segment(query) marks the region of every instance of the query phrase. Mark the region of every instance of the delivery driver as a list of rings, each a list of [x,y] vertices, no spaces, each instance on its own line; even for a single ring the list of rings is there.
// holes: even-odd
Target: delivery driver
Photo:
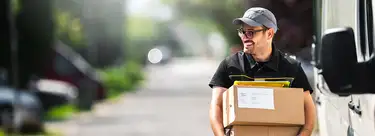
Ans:
[[[271,77],[293,77],[294,80],[290,86],[297,88],[304,88],[305,123],[299,135],[304,136],[310,136],[313,128],[316,114],[315,111],[315,107],[311,95],[312,89],[308,82],[307,78],[299,62],[286,56],[279,51],[272,42],[274,36],[278,29],[276,19],[272,12],[266,9],[258,7],[247,9],[242,18],[238,18],[233,21],[233,23],[239,26],[238,34],[242,41],[244,49],[226,58],[221,62],[211,80],[209,86],[213,89],[212,94],[212,98],[210,106],[210,121],[213,132],[215,136],[224,136],[223,120],[222,97],[224,92],[233,85],[234,81],[228,75],[246,75],[250,77],[260,77],[264,78]]]

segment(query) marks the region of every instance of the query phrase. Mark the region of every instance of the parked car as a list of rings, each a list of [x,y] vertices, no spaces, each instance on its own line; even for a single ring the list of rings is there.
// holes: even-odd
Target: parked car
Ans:
[[[13,130],[16,128],[20,129],[20,131],[25,131],[40,132],[43,128],[42,117],[43,119],[43,113],[41,101],[38,98],[32,91],[28,90],[17,90],[13,88],[6,86],[0,86],[0,113],[1,119],[0,117],[2,128],[6,130]]]
[[[75,86],[66,82],[62,81],[46,79],[41,79],[36,81],[35,82],[35,86],[33,86],[34,93],[38,98],[41,101],[43,109],[44,112],[48,112],[51,108],[56,107],[63,105],[69,104],[73,104],[77,102],[78,90]]]
[[[94,100],[100,100],[104,99],[106,95],[106,90],[105,92],[104,86],[96,70],[89,65],[81,56],[66,45],[58,41],[53,48],[53,53],[51,54],[51,58],[47,64],[47,69],[44,76],[49,79],[64,81],[69,83],[75,86],[79,89],[79,95],[83,91],[81,88],[86,85],[89,84],[91,90],[84,90],[87,91],[95,91],[89,93],[94,95]]]

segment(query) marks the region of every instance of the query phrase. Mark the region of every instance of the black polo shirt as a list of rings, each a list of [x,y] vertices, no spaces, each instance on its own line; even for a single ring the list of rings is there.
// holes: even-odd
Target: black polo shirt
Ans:
[[[283,53],[273,46],[271,57],[268,62],[258,63],[250,56],[241,51],[227,57],[221,62],[211,80],[208,85],[212,88],[216,86],[227,88],[231,87],[233,85],[234,81],[229,78],[229,75],[246,75],[253,78],[267,78],[274,77],[272,78],[283,77],[290,77],[294,78],[293,83],[292,81],[291,87],[298,88],[304,88],[305,91],[310,91],[311,94],[313,91],[309,83],[306,75],[304,71],[301,66],[301,63],[296,60],[289,57],[283,54]]]

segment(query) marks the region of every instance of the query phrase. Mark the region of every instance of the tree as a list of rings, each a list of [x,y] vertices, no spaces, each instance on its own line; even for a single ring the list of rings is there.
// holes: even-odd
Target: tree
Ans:
[[[177,19],[188,18],[192,18],[202,20],[210,20],[213,24],[219,31],[223,34],[230,46],[241,43],[238,37],[236,29],[238,27],[232,24],[233,19],[241,16],[245,10],[245,6],[242,0],[238,1],[228,0],[217,1],[207,0],[202,0],[186,1],[184,0],[170,1],[165,0],[163,1],[172,5],[177,9],[179,14]],[[198,20],[196,23],[199,24]]]
[[[274,13],[278,21],[278,25],[279,29],[274,40],[276,44],[281,50],[294,54],[311,45],[313,33],[313,4],[312,0],[235,0],[237,1],[229,0],[214,1],[212,0],[192,0],[188,1],[184,0],[162,0],[166,3],[173,5],[177,10],[178,8],[179,19],[184,18],[199,18],[199,20],[211,20],[219,29],[227,40],[231,47],[232,46],[241,43],[236,31],[236,26],[232,24],[232,20],[243,15],[244,11],[251,7],[263,7],[268,9]],[[311,54],[307,52],[302,54],[306,60],[311,59]]]
[[[109,1],[95,0],[55,0],[54,3],[55,21],[58,38],[64,43],[70,46],[82,56],[86,60],[95,67],[100,68],[106,67],[114,64],[120,60],[124,61],[123,56],[124,58],[125,34],[124,29],[125,17],[123,13],[124,4],[124,0],[113,0]]]

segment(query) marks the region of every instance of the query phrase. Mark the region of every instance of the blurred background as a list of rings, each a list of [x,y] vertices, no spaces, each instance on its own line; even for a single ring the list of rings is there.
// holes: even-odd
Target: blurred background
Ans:
[[[280,30],[276,35],[275,43],[284,52],[294,56],[307,64],[306,70],[312,83],[313,78],[311,74],[312,68],[308,66],[312,60],[311,46],[313,41],[313,2],[309,0],[193,0],[31,0],[1,0],[2,37],[1,41],[0,74],[1,82],[0,101],[1,121],[4,133],[9,133],[82,136],[110,135],[135,136],[180,136],[213,135],[209,126],[208,111],[211,92],[208,83],[222,58],[243,49],[236,30],[237,26],[232,25],[232,20],[237,17],[241,17],[246,9],[256,6],[266,7],[276,15]]]

